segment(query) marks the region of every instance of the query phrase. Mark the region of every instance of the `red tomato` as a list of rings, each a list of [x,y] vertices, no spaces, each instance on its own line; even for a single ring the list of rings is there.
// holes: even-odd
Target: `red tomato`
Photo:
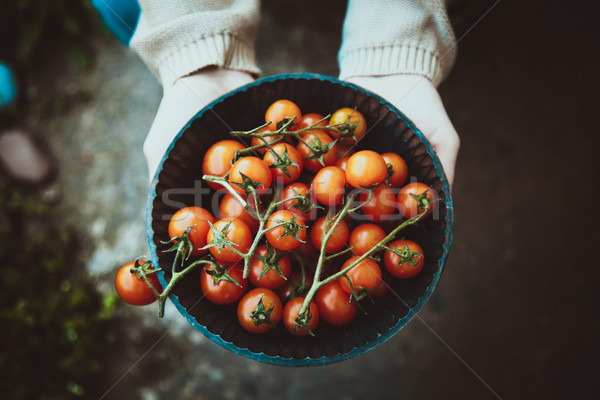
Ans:
[[[235,218],[225,218],[214,223],[214,227],[233,243],[233,247],[240,252],[245,253],[248,251],[252,243],[252,235],[250,230],[246,224],[241,219]],[[208,248],[212,255],[219,261],[229,263],[239,261],[243,257],[224,245],[220,250],[218,246],[212,246]],[[209,230],[206,240],[207,244],[211,244],[215,238],[212,230]]]
[[[298,270],[294,270],[291,275],[287,282],[281,287],[277,290],[277,294],[283,302],[286,302],[293,298],[305,295],[308,291],[310,287],[313,283],[313,276],[307,272],[305,276],[305,281],[302,285],[302,273]]]
[[[290,129],[291,131],[295,131],[306,128],[310,127],[315,124],[318,124],[315,126],[327,126],[327,120],[323,120],[324,117],[320,114],[316,113],[310,113],[302,115],[297,125]],[[314,130],[310,132],[319,132],[327,134],[328,130]]]
[[[221,219],[228,218],[238,218],[247,224],[253,234],[255,234],[259,227],[259,222],[255,214],[253,201],[248,201],[248,203],[252,208],[252,213],[242,206],[240,202],[231,194],[227,193],[221,200],[219,208],[219,214]],[[214,222],[214,220],[210,222]]]
[[[281,137],[281,135],[271,135],[262,137],[264,141],[257,137],[252,137],[251,140],[251,146],[264,145],[265,145],[265,141],[269,143]],[[256,133],[268,133],[273,132],[267,127],[265,127],[257,131]],[[264,155],[267,150],[266,146],[255,150],[262,155]]]
[[[306,225],[304,220],[302,217],[287,210],[280,210],[275,212],[268,218],[266,226],[267,229],[272,228],[266,232],[265,236],[267,240],[271,245],[280,250],[287,251],[292,250],[300,245],[304,240],[306,236]],[[286,226],[277,226],[279,223],[295,220],[297,232],[289,231],[286,233]]]
[[[222,177],[231,169],[232,162],[234,158],[236,150],[241,150],[245,148],[243,144],[234,140],[222,140],[211,146],[206,152],[203,159],[202,173],[205,175],[217,176]],[[207,182],[209,186],[216,190],[224,189],[219,183]]]
[[[398,240],[391,243],[388,247],[396,249],[402,254],[399,255],[389,250],[384,251],[384,263],[388,271],[394,276],[400,278],[410,278],[416,275],[422,270],[424,263],[424,254],[422,248],[415,242],[408,240]]]
[[[313,192],[318,202],[327,206],[334,206],[338,204],[342,201],[344,195],[346,180],[346,175],[343,170],[338,167],[330,166],[322,169],[316,173],[312,183]]]
[[[383,158],[376,152],[369,150],[362,150],[352,155],[348,160],[345,171],[347,183],[355,188],[368,187],[381,184],[387,176],[387,165]]]
[[[178,237],[182,235],[188,227],[192,227],[189,233],[189,238],[193,246],[192,255],[196,256],[207,253],[207,250],[199,250],[207,244],[206,237],[210,227],[207,221],[214,223],[215,219],[209,211],[199,207],[186,207],[177,211],[172,217],[168,226],[168,233],[170,238]]]
[[[291,118],[295,117],[294,123],[298,123],[301,117],[301,110],[296,104],[289,100],[285,99],[280,99],[271,104],[267,110],[265,114],[265,123],[269,123],[268,128],[273,132],[277,130],[277,124],[285,118]]]
[[[288,256],[284,255],[272,268],[268,269],[263,273],[265,262],[259,259],[255,256],[251,259],[248,278],[254,286],[270,289],[277,289],[283,285],[291,275],[291,264]],[[266,245],[259,245],[256,249],[254,254],[267,259],[267,261],[272,254],[268,254]],[[279,268],[281,275],[280,275],[275,268]]]
[[[272,146],[272,150],[267,151],[264,156],[263,160],[271,169],[273,181],[286,183],[290,183],[299,178],[303,168],[303,158],[298,151],[292,145],[285,143],[278,143]],[[272,151],[279,155],[280,158],[275,157]],[[287,151],[287,157],[283,156]]]
[[[312,172],[316,172],[326,166],[334,165],[337,159],[337,144],[335,144],[327,151],[327,146],[331,145],[334,141],[329,135],[319,132],[309,132],[301,136],[305,143],[301,142],[298,144],[297,149],[301,155],[304,161],[304,168]],[[317,158],[310,158],[313,154],[313,150],[310,148],[325,152],[322,156],[323,160],[322,161]],[[311,148],[306,145],[307,143]]]
[[[345,156],[343,157],[338,159],[335,165],[345,171],[346,170],[347,162],[350,157],[351,156]]]
[[[408,168],[406,163],[403,158],[399,155],[395,153],[390,152],[388,153],[384,153],[381,155],[387,164],[391,165],[393,171],[391,175],[388,180],[390,187],[401,187],[404,183],[407,177],[408,173]]]
[[[352,284],[352,285],[357,292],[363,289],[371,290],[376,288],[382,283],[382,276],[381,271],[376,262],[367,258],[360,262],[349,271],[346,273]],[[337,280],[340,282],[340,286],[348,293],[352,293],[352,290],[346,278],[342,276]],[[358,257],[352,257],[345,262],[341,269],[342,270],[351,265]]]
[[[267,192],[271,185],[272,179],[272,174],[270,169],[264,161],[258,158],[251,156],[243,157],[236,161],[231,168],[229,175],[229,181],[234,189],[241,194],[245,194],[244,189],[235,183],[243,183],[243,179],[242,174],[256,182],[262,183],[255,189],[259,195]]]
[[[370,201],[361,208],[367,220],[378,222],[392,219],[396,211],[396,196],[391,188],[385,184],[381,184],[373,190],[373,193]],[[368,191],[360,192],[359,200],[361,204],[367,201],[369,195]]]
[[[319,315],[322,320],[329,324],[337,326],[344,325],[352,321],[356,316],[358,309],[356,303],[350,301],[350,294],[343,290],[337,280],[325,285],[318,290],[313,300],[319,309]]]
[[[304,297],[295,297],[286,304],[283,311],[283,322],[286,329],[291,333],[298,336],[304,336],[310,333],[304,328],[296,329],[296,318],[298,318],[300,310],[304,301]],[[307,312],[308,326],[312,333],[317,328],[319,320],[319,311],[317,306],[312,301],[309,305]],[[308,314],[310,314],[310,318],[308,318]]]
[[[227,267],[227,275],[237,282],[237,284],[225,279],[221,279],[215,285],[215,278],[206,272],[207,269],[213,271],[212,266],[207,266],[202,269],[200,276],[200,284],[202,292],[207,299],[213,303],[221,305],[230,304],[235,302],[242,297],[246,290],[247,286],[247,279],[243,279],[243,270],[242,266],[235,264]]]
[[[427,198],[435,200],[430,203],[430,207],[427,213],[421,218],[425,218],[430,215],[433,209],[436,205],[437,197],[437,193],[431,188],[423,183],[417,182],[413,182],[404,186],[400,191],[397,198],[398,208],[401,215],[408,219],[415,217],[424,211],[424,207],[419,205],[413,195],[417,197],[425,193]]]
[[[357,226],[351,233],[349,239],[349,244],[352,248],[352,251],[355,255],[360,256],[373,248],[386,237],[386,235],[383,229],[377,225],[371,223],[368,223]]]
[[[238,304],[237,313],[238,320],[244,329],[253,333],[264,333],[270,330],[281,321],[283,311],[283,307],[280,299],[273,291],[263,288],[255,288],[244,295]]]
[[[152,290],[143,278],[138,278],[135,274],[130,272],[131,269],[135,267],[135,262],[133,261],[122,266],[117,273],[115,280],[115,287],[118,294],[125,302],[134,305],[147,305],[153,303],[157,298]],[[155,272],[147,276],[153,287],[160,293],[162,293],[162,288]]]
[[[306,196],[310,189],[306,184],[298,182],[294,182],[284,188],[279,198],[279,201],[299,196]],[[294,199],[284,202],[281,207],[290,211],[303,217],[307,221],[311,220],[316,214],[316,208],[312,208],[309,212],[304,212],[296,208],[291,208],[298,203],[298,199]],[[313,202],[312,198],[310,201]]]
[[[344,220],[341,220],[334,230],[325,246],[325,252],[329,254],[338,252],[344,248],[348,241],[349,234],[349,230],[348,226]],[[325,231],[325,224],[328,217],[323,216],[314,223],[311,229],[311,240],[313,244],[317,249],[321,249],[322,242]],[[330,225],[329,229],[331,228],[333,221]]]
[[[332,125],[341,124],[347,122],[351,123],[349,124],[358,123],[354,131],[354,135],[359,142],[365,134],[367,126],[365,117],[358,111],[351,108],[341,108],[333,113],[328,124]],[[348,137],[342,140],[347,143],[355,143],[354,139],[352,137]],[[331,130],[330,133],[334,138],[339,138],[340,134]]]

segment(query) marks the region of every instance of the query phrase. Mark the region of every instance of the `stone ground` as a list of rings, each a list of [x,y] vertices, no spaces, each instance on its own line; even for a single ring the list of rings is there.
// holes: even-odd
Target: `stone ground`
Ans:
[[[455,242],[443,278],[428,304],[411,324],[388,342],[363,356],[334,365],[316,368],[288,368],[265,365],[237,356],[204,338],[168,307],[165,320],[156,319],[154,306],[122,310],[133,322],[119,334],[126,343],[126,351],[111,356],[112,362],[105,366],[106,399],[137,398],[147,399],[378,398],[460,399],[561,398],[586,394],[591,387],[598,346],[592,331],[598,328],[595,289],[599,277],[594,249],[598,219],[596,202],[598,131],[597,93],[599,88],[597,42],[593,42],[591,12],[583,7],[569,10],[543,2],[520,5],[503,0],[459,42],[459,59],[449,79],[439,89],[463,142],[454,191],[456,210]],[[99,290],[110,291],[116,267],[137,255],[148,253],[145,241],[145,205],[147,190],[147,173],[141,147],[160,100],[161,87],[137,57],[114,40],[96,40],[97,61],[92,71],[68,71],[52,76],[56,95],[85,99],[59,117],[30,119],[29,128],[43,135],[58,160],[63,196],[58,209],[66,222],[81,229],[88,241],[82,257],[90,273],[97,277]],[[264,18],[258,40],[258,58],[265,74],[306,71],[337,75],[336,59],[345,2],[335,0],[318,13],[292,10],[291,2],[265,2]],[[469,14],[457,16],[459,35],[465,33],[494,2],[470,6]]]

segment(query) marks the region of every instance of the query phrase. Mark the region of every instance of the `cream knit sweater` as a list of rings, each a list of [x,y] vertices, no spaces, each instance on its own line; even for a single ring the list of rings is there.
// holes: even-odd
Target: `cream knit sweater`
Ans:
[[[245,71],[256,75],[260,74],[255,57],[254,44],[257,26],[260,20],[259,0],[181,0],[170,2],[158,0],[140,0],[142,13],[130,45],[160,79],[165,87],[172,85],[175,80],[207,66],[216,66]],[[350,0],[343,28],[343,40],[338,56],[341,79],[357,76],[400,74],[417,74],[427,77],[437,86],[450,71],[456,55],[455,40],[442,0]]]

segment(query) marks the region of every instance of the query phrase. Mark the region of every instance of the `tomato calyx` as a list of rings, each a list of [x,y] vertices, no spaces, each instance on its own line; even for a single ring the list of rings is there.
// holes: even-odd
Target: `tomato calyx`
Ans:
[[[296,215],[293,215],[292,219],[285,221],[280,222],[269,229],[274,229],[278,227],[283,227],[284,231],[278,239],[281,239],[287,236],[291,236],[300,242],[304,243],[306,242],[298,237],[298,232],[304,229],[307,229],[307,227],[299,224],[296,221]]]
[[[285,117],[278,122],[277,121],[276,127],[276,131],[279,132],[285,130],[287,130],[287,128],[290,128],[298,124],[293,123],[296,118],[294,115],[292,118],[288,117]]]
[[[213,235],[213,240],[201,249],[204,250],[215,246],[218,250],[218,254],[221,254],[221,250],[225,247],[229,248],[234,252],[243,255],[239,250],[233,247],[239,247],[239,245],[227,238],[226,234],[234,219],[230,219],[225,225],[222,230],[218,230],[210,221],[207,221],[209,225]]]
[[[305,160],[317,159],[322,165],[325,165],[324,156],[337,144],[337,139],[328,144],[323,144],[318,136],[314,136],[309,139],[309,143],[301,141],[310,149],[311,153]]]
[[[269,165],[269,168],[280,169],[288,178],[293,179],[288,170],[292,166],[300,169],[300,166],[289,157],[287,147],[282,154],[278,154],[276,151],[275,152],[269,144],[268,146],[270,151],[274,156],[276,160],[273,164]]]
[[[176,251],[178,255],[182,255],[181,260],[181,266],[183,266],[184,261],[188,259],[191,255],[194,249],[194,246],[189,236],[189,233],[194,226],[190,226],[179,236],[172,237],[170,241],[161,243],[165,244],[172,243],[173,245],[169,248],[163,251],[166,253]],[[210,221],[206,221],[210,224]]]
[[[413,193],[409,193],[410,196],[416,201],[419,214],[423,214],[427,213],[427,212],[431,206],[432,203],[436,201],[436,199],[434,198],[428,197],[428,193],[431,189],[424,190],[421,194],[417,195]]]
[[[251,196],[253,194],[257,193],[257,188],[263,185],[263,182],[253,180],[246,175],[240,172],[240,176],[242,177],[242,181],[241,183],[237,182],[230,182],[238,186],[243,189],[247,196]]]
[[[151,261],[141,261],[143,257],[138,257],[134,262],[134,267],[130,268],[129,272],[136,275],[139,279],[144,279],[144,275],[145,276],[157,273],[159,270],[153,268]]]
[[[387,175],[384,181],[385,184],[389,186],[390,186],[390,182],[389,181],[392,176],[393,176],[394,172],[394,171],[393,167],[391,163],[387,163]]]
[[[312,186],[306,195],[302,196],[295,188],[292,188],[295,194],[294,198],[296,199],[296,203],[289,207],[289,209],[296,209],[304,213],[308,214],[313,209],[324,209],[322,207],[311,200],[312,196]]]
[[[258,254],[254,254],[254,257],[263,263],[263,267],[259,275],[259,280],[266,273],[270,270],[273,270],[280,276],[287,281],[287,278],[279,266],[279,262],[287,253],[278,253],[277,250],[267,243],[266,246],[267,255],[263,256]]]
[[[349,301],[354,302],[363,313],[367,314],[366,310],[362,306],[360,302],[364,299],[369,298],[373,304],[374,300],[369,296],[370,293],[375,291],[379,289],[379,287],[372,289],[367,289],[363,287],[355,287],[350,279],[345,272],[342,276],[348,283],[350,287],[352,292],[350,295]]]
[[[221,265],[215,262],[210,263],[213,269],[205,268],[206,273],[213,278],[214,285],[216,286],[219,282],[223,281],[227,281],[232,283],[238,286],[238,287],[242,287],[242,285],[227,273],[229,267],[226,265]]]
[[[403,249],[395,247],[383,246],[381,247],[395,254],[399,257],[398,263],[398,267],[403,264],[408,264],[414,267],[420,262],[423,257],[423,254],[416,252],[412,251],[406,243],[403,243],[404,247]]]
[[[254,326],[259,326],[265,324],[270,326],[275,328],[275,326],[271,320],[270,315],[273,310],[275,306],[273,305],[268,309],[264,306],[263,301],[263,296],[261,296],[256,308],[251,312],[250,317],[253,321]]]
[[[350,113],[345,122],[332,126],[336,129],[332,129],[340,135],[339,139],[352,138],[356,143],[357,139],[355,131],[359,123],[358,121],[350,123]]]
[[[304,313],[300,313],[297,318],[294,319],[296,325],[294,326],[293,331],[295,332],[302,328],[305,329],[308,334],[314,337],[315,337],[315,335],[312,331],[309,325],[309,323],[312,318],[312,314],[310,310],[310,308],[308,308]]]

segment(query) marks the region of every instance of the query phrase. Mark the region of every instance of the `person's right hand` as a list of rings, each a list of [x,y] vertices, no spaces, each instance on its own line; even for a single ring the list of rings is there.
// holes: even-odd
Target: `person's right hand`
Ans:
[[[208,104],[222,95],[241,86],[253,82],[254,78],[248,73],[240,71],[217,68],[207,68],[196,73],[179,79],[171,87],[166,88],[155,118],[145,141],[143,150],[148,164],[150,181],[152,181],[161,160],[174,138],[194,115]]]
[[[349,78],[348,81],[356,84],[379,95],[389,101],[415,123],[431,143],[439,158],[451,186],[454,180],[456,160],[460,146],[460,141],[457,133],[446,112],[438,92],[432,83],[427,78],[417,75],[403,74],[384,76],[360,76]]]

